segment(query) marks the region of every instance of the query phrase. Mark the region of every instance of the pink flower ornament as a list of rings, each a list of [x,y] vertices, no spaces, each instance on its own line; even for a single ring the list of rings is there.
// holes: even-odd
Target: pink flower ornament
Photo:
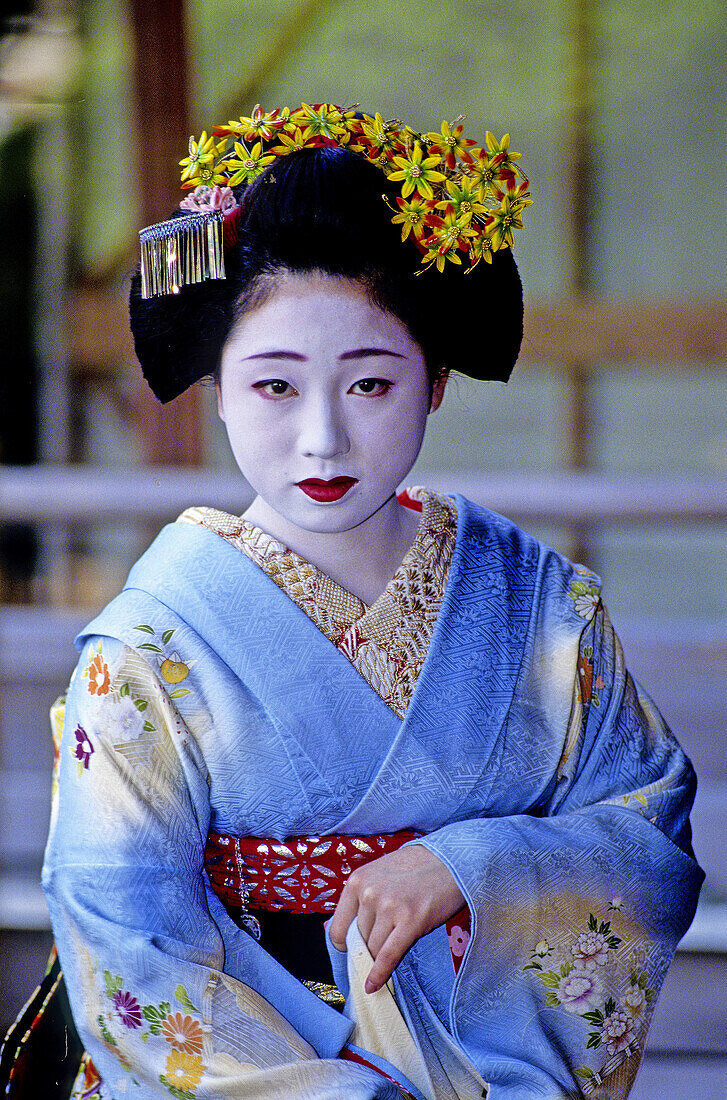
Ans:
[[[196,213],[207,213],[219,211],[225,216],[231,214],[239,208],[231,187],[200,185],[193,190],[180,204],[180,209]]]
[[[456,958],[461,958],[464,954],[471,937],[470,932],[457,925],[453,925],[448,935],[449,944],[452,955]]]
[[[558,998],[565,1009],[569,1012],[576,1014],[581,1014],[595,1007],[601,998],[602,994],[601,981],[593,971],[574,969],[561,979],[558,988]]]

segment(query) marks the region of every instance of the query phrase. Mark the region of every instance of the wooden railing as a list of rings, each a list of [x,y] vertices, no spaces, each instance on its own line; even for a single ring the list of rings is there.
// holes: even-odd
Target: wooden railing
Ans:
[[[0,867],[1,879],[0,926],[44,927],[47,917],[36,879],[47,827],[51,760],[47,707],[64,685],[74,662],[73,635],[96,609],[0,606],[0,739],[3,763],[0,773]],[[724,684],[727,679],[727,622],[651,622],[619,623],[629,667],[651,691],[697,765],[701,785],[694,818],[696,848],[708,870],[712,897],[727,897],[727,863],[722,824],[727,814],[727,709],[724,704]],[[424,481],[431,487],[462,494],[526,524],[541,521],[560,527],[637,526],[727,524],[727,476],[652,478],[566,473],[539,476],[514,474],[488,476],[431,474]],[[240,476],[195,469],[0,468],[0,523],[30,523],[43,528],[68,529],[113,520],[139,524],[150,529],[175,516],[190,503],[207,503],[236,512],[245,508],[250,494]],[[696,949],[727,950],[727,936],[707,907],[686,942]],[[719,921],[726,910],[718,907]],[[29,879],[21,871],[30,867]]]
[[[466,474],[434,472],[421,478],[430,488],[450,493],[458,492],[483,505],[521,521],[545,521],[564,526],[588,524],[718,523],[727,521],[727,475],[720,474],[659,477],[639,475],[611,475],[588,472]],[[33,467],[0,467],[0,523],[97,523],[104,520],[163,521],[176,515],[191,503],[207,503],[236,512],[246,507],[251,493],[240,475],[207,470],[154,467],[128,469],[45,465]]]

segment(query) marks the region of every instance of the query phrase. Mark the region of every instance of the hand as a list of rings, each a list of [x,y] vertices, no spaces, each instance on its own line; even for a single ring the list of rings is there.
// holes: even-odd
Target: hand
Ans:
[[[331,941],[338,950],[346,951],[346,934],[354,917],[374,962],[365,984],[365,991],[372,994],[383,986],[405,954],[417,939],[444,923],[465,904],[465,900],[448,869],[437,856],[421,845],[410,845],[381,857],[357,869],[348,879],[328,928]]]

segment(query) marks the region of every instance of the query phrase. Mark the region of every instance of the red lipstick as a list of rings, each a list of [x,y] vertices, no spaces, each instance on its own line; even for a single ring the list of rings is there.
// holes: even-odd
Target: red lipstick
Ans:
[[[314,478],[304,480],[296,484],[311,498],[322,503],[332,502],[342,498],[353,485],[357,483],[357,479],[350,477],[337,477],[327,481]]]

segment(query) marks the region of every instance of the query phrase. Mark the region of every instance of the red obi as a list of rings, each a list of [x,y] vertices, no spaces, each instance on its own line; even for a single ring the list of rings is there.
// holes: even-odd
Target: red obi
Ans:
[[[355,869],[385,854],[395,851],[404,844],[423,835],[416,831],[403,830],[396,833],[362,837],[336,836],[305,836],[288,838],[283,842],[270,838],[250,837],[240,838],[209,832],[203,860],[213,889],[225,903],[234,907],[301,913],[333,913],[346,881]]]
[[[213,890],[227,906],[236,911],[241,924],[259,939],[260,927],[250,911],[284,911],[300,914],[326,914],[334,912],[347,878],[355,869],[422,836],[420,832],[404,830],[395,833],[358,837],[338,835],[289,837],[283,842],[270,838],[250,837],[240,838],[209,832],[203,861]],[[458,970],[470,938],[470,912],[466,906],[446,922],[454,971]]]

